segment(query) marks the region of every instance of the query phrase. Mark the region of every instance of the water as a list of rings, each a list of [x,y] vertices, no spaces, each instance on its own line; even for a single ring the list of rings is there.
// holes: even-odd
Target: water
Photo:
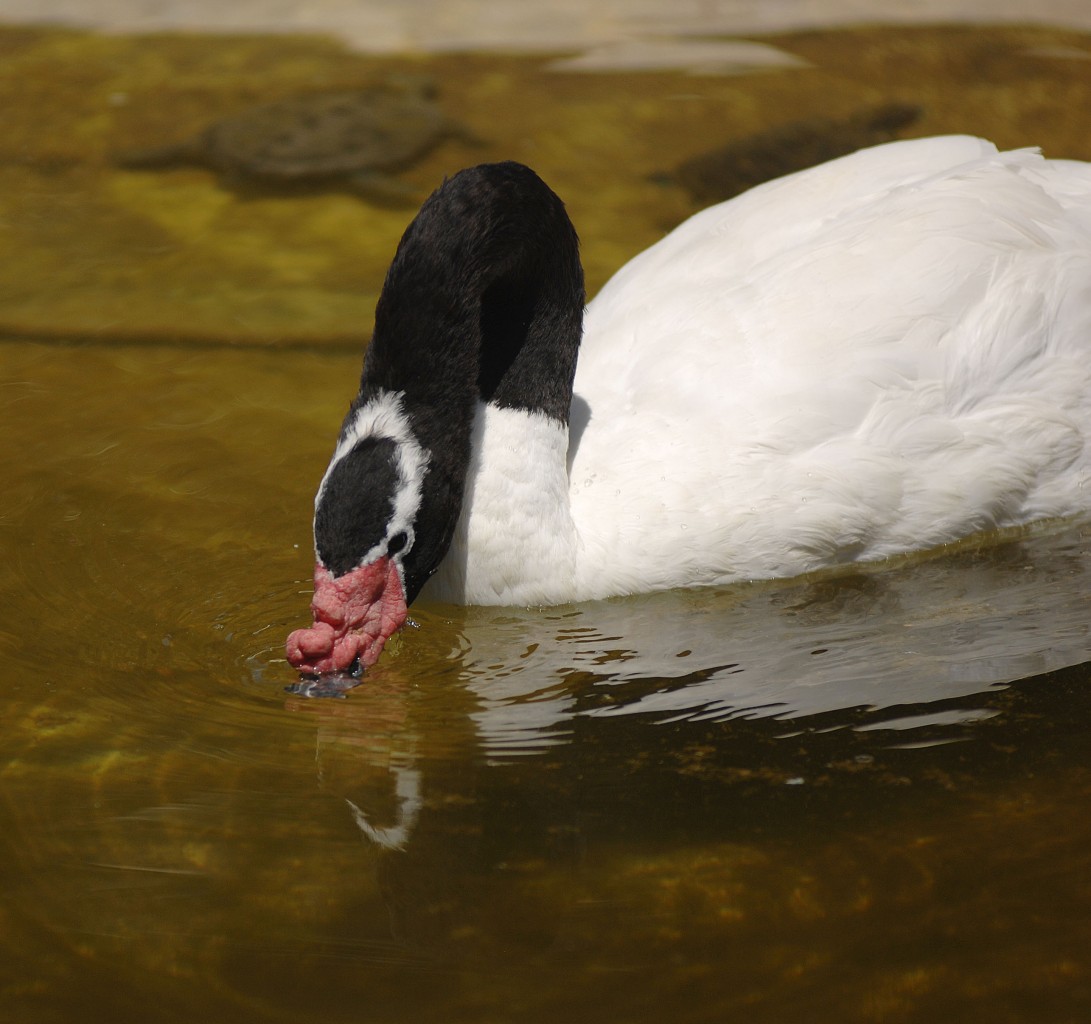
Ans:
[[[7,1021],[681,1021],[1084,1021],[1091,1006],[1091,680],[1091,523],[1057,524],[847,576],[655,595],[546,610],[421,608],[366,681],[340,699],[299,696],[281,654],[285,633],[306,620],[310,568],[308,505],[360,366],[352,325],[382,269],[374,236],[349,268],[319,257],[339,218],[350,234],[406,220],[407,211],[370,209],[346,196],[230,199],[198,170],[138,180],[104,166],[7,167],[8,256],[0,349],[0,610],[0,853],[0,1019]],[[602,184],[600,207],[584,182],[572,203],[593,269],[640,245],[685,207],[685,198],[637,175],[656,163],[652,142],[634,141],[633,176]],[[535,101],[579,95],[597,117],[637,83],[555,81],[513,59],[479,60],[444,95],[494,88],[507,111],[511,84],[536,83]],[[1039,104],[1043,82],[1013,57],[1013,80],[988,64],[995,95]],[[162,249],[132,250],[130,227],[104,213],[144,198],[139,229],[159,217]],[[64,74],[109,91],[118,72],[92,40],[92,70]],[[580,149],[563,143],[560,121],[536,143],[558,169]],[[78,42],[51,37],[15,48],[25,64]],[[1086,87],[1063,60],[1046,77],[1075,97]],[[235,70],[234,57],[266,42],[231,43],[206,60]],[[613,231],[652,194],[663,201],[624,233]],[[792,94],[791,80],[759,83],[763,104]],[[889,44],[904,62],[928,63],[901,35]],[[712,81],[720,105],[752,86]],[[645,130],[669,117],[642,97]],[[311,69],[312,43],[282,59]],[[1058,116],[1057,146],[1072,146],[1068,119]],[[300,263],[272,244],[287,229]],[[930,64],[956,66],[964,40]],[[34,78],[41,102],[56,86]],[[596,146],[583,120],[573,135]]]

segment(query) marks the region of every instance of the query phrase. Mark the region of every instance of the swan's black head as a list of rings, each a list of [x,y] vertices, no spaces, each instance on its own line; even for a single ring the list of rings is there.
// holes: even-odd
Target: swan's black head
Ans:
[[[384,558],[392,559],[402,579],[406,603],[411,603],[441,560],[450,541],[445,510],[452,498],[445,490],[443,475],[431,472],[437,457],[418,442],[418,430],[404,406],[403,396],[374,391],[366,401],[356,401],[343,426],[340,442],[316,497],[314,525],[315,548],[319,563],[336,578]]]
[[[362,564],[384,555],[395,555],[406,547],[407,533],[395,519],[396,494],[403,485],[396,442],[387,437],[365,437],[329,468],[316,506],[314,527],[316,551],[320,561],[337,578]]]

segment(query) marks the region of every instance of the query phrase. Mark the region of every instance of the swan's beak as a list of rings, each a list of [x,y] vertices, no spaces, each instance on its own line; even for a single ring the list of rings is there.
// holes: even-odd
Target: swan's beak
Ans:
[[[336,578],[320,563],[316,565],[314,574],[315,590],[311,606],[314,617],[313,627],[296,630],[288,637],[286,648],[287,660],[303,674],[320,675],[370,667],[377,661],[385,643],[406,621],[407,609],[401,576],[393,559],[385,556]]]

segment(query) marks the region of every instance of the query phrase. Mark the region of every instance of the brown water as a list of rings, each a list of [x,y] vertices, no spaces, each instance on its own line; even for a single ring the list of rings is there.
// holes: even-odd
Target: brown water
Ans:
[[[410,216],[343,197],[233,198],[198,170],[147,178],[99,164],[7,167],[4,311],[44,341],[0,341],[0,654],[0,853],[0,1021],[67,1021],[771,1021],[1085,1022],[1091,1012],[1091,527],[1077,522],[843,577],[658,595],[540,611],[424,607],[365,683],[341,700],[300,695],[280,654],[285,633],[307,617],[310,499],[359,369],[359,352],[344,339],[378,272],[316,257],[341,220],[340,255],[380,244],[352,233]],[[641,136],[600,209],[582,191],[572,203],[594,269],[651,234],[684,207],[684,197],[638,178],[655,147]],[[1037,105],[1044,132],[1070,133],[1062,102],[1044,106],[1012,36],[1013,85],[996,62],[967,90],[984,109],[983,88]],[[129,72],[101,54],[132,43],[47,36],[20,43],[22,61],[86,44],[97,55],[56,110],[79,108],[91,82]],[[146,197],[137,224],[159,219],[177,189],[176,221],[141,258],[112,210]],[[814,78],[687,85],[722,96],[811,96]],[[508,89],[521,64],[480,59],[446,93]],[[590,94],[599,113],[645,84],[576,81],[560,78],[555,99]],[[227,41],[201,58],[235,74],[259,43]],[[927,62],[908,35],[880,36],[894,70]],[[1083,96],[1072,58],[1057,59],[1051,96]],[[958,66],[966,36],[937,52],[942,34],[927,38],[932,68]],[[140,50],[150,67],[171,68],[184,43]],[[636,208],[642,215],[625,234],[606,232]],[[277,223],[295,233],[273,252]],[[551,80],[529,67],[541,99]],[[649,105],[644,127],[669,118]]]

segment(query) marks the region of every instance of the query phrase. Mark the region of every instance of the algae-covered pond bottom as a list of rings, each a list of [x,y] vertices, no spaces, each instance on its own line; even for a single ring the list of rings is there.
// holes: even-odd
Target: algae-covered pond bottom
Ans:
[[[341,700],[295,694],[282,640],[308,616],[311,498],[355,382],[381,272],[412,209],[373,206],[346,195],[235,195],[202,168],[134,173],[111,165],[111,150],[262,98],[357,81],[365,59],[312,40],[99,37],[40,29],[0,32],[4,126],[0,306],[0,835],[0,1021],[7,1022],[613,1022],[1085,1022],[1091,1013],[1091,524],[1067,522],[838,577],[643,596],[553,609],[466,609],[424,604],[365,681]],[[1050,30],[962,29],[797,34],[774,42],[804,63],[748,76],[557,74],[543,60],[500,56],[399,58],[367,72],[422,70],[438,77],[440,102],[481,140],[442,147],[402,175],[421,194],[462,163],[512,156],[533,163],[565,198],[581,233],[592,287],[691,208],[683,190],[650,176],[736,132],[898,100],[922,105],[913,135],[966,129],[1066,157],[1091,158],[1077,110],[1088,109],[1087,37]]]

